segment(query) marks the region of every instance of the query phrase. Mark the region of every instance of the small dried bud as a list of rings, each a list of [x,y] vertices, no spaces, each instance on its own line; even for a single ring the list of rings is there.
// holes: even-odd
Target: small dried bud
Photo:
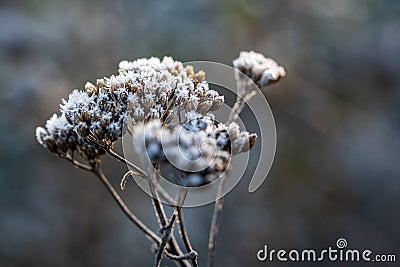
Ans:
[[[247,132],[241,132],[237,138],[232,140],[232,155],[235,155],[240,153],[249,151],[254,145],[256,141],[257,135],[255,134],[250,134]]]
[[[203,82],[205,79],[205,72],[201,70],[194,75],[194,79],[199,82]]]
[[[233,61],[233,66],[251,79],[260,87],[268,85],[277,81],[286,75],[284,68],[278,65],[278,63],[273,60],[269,58],[264,57],[262,54],[251,51],[250,52],[242,51],[239,57]]]
[[[195,73],[194,74],[194,70],[193,66],[188,65],[188,66],[185,67],[185,70],[187,74],[187,77],[192,78],[193,78]]]
[[[88,81],[85,85],[85,89],[88,95],[91,96],[94,94],[97,94],[98,92],[98,90],[96,86],[89,82]]]
[[[96,84],[98,88],[104,88],[106,86],[105,83],[104,79],[97,79]]]
[[[213,102],[209,100],[204,100],[204,101],[200,103],[197,107],[197,110],[195,110],[199,113],[204,114],[208,113],[208,112],[211,108],[213,106]]]

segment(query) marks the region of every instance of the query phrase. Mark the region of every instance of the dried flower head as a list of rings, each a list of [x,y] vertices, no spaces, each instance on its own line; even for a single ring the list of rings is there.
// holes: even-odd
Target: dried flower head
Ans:
[[[266,58],[263,54],[252,51],[241,51],[239,57],[233,60],[233,66],[251,79],[260,87],[265,86],[277,81],[286,75],[286,73],[283,67],[279,66],[277,62],[270,58]]]
[[[41,127],[36,127],[36,136],[37,140],[40,144],[48,149],[52,152],[64,158],[68,158],[72,159],[75,152],[82,156],[82,158],[89,162],[95,161],[102,155],[106,152],[100,148],[99,148],[94,145],[87,142],[76,133],[63,115],[59,116],[55,114],[45,123],[45,128]]]
[[[69,95],[68,101],[64,100],[61,106],[61,110],[68,122],[80,136],[86,138],[91,135],[105,144],[110,145],[122,136],[123,126],[127,119],[126,108],[122,105],[120,101],[116,100],[111,92],[102,90],[98,90],[98,92],[90,95],[88,92],[75,90]]]
[[[209,89],[208,83],[204,81],[204,72],[195,73],[192,66],[184,67],[182,63],[166,56],[162,61],[158,58],[140,59],[131,62],[123,61],[119,64],[119,74],[106,78],[97,80],[96,85],[86,82],[85,91],[74,90],[69,96],[68,100],[63,100],[61,110],[76,132],[83,137],[92,136],[109,146],[122,136],[128,116],[132,117],[135,123],[156,119],[162,120],[165,124],[182,111],[194,111],[204,114],[218,109],[224,100],[216,91]]]
[[[133,141],[136,152],[141,155],[146,151],[147,157],[154,166],[158,166],[163,177],[182,186],[198,186],[207,184],[217,179],[221,174],[227,170],[232,155],[247,151],[254,145],[257,135],[246,132],[240,132],[239,127],[236,123],[232,123],[228,126],[216,122],[213,117],[209,115],[205,116],[191,111],[187,116],[187,121],[182,125],[176,125],[164,128],[160,121],[156,120],[151,121],[143,125],[137,125],[133,127]],[[146,161],[146,158],[141,159]]]

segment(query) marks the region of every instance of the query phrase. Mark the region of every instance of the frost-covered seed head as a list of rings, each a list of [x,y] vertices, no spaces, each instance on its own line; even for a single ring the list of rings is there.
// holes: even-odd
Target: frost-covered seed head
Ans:
[[[58,155],[62,157],[72,156],[73,153],[77,153],[81,155],[84,159],[90,162],[96,160],[106,152],[99,148],[95,146],[86,142],[83,138],[79,137],[71,125],[67,121],[63,115],[59,116],[55,114],[46,122],[45,127],[36,127],[36,137],[38,142],[44,147],[48,148],[50,152],[56,153]]]
[[[251,79],[260,87],[265,86],[277,81],[286,75],[286,73],[283,67],[279,66],[277,62],[270,58],[266,58],[265,56],[260,53],[257,53],[253,51],[241,51],[239,57],[233,60],[233,66]]]
[[[113,144],[122,134],[129,115],[137,123],[154,119],[161,119],[165,122],[170,121],[182,110],[187,112],[194,111],[204,114],[216,110],[222,105],[224,98],[215,91],[209,89],[208,83],[204,81],[204,72],[195,73],[192,66],[184,67],[182,63],[174,60],[170,57],[164,57],[163,61],[154,57],[147,59],[143,58],[133,61],[122,61],[119,65],[119,73],[102,79],[98,79],[95,85],[89,82],[85,86],[85,91],[74,90],[69,96],[68,100],[63,100],[61,107],[62,112],[75,131],[81,136],[86,138],[90,135],[109,145]]]
[[[255,143],[256,135],[245,132],[240,132],[239,126],[234,122],[227,126],[216,122],[211,114],[206,116],[193,111],[186,114],[187,120],[183,125],[177,125],[165,128],[159,120],[150,121],[145,124],[137,125],[133,127],[133,142],[136,152],[140,155],[146,155],[152,164],[160,167],[161,174],[166,178],[182,186],[200,186],[211,182],[218,178],[229,166],[231,156],[248,151]],[[146,158],[141,159],[146,161]]]

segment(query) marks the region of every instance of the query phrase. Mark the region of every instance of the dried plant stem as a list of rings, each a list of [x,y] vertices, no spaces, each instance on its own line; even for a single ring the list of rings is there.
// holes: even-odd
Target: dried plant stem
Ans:
[[[197,252],[194,251],[191,245],[186,229],[182,212],[182,208],[181,207],[177,207],[176,209],[178,214],[178,221],[177,221],[179,228],[179,232],[180,234],[188,254],[193,253],[194,253],[194,256],[190,258],[191,261],[193,266],[196,267],[198,266],[197,257]]]
[[[223,175],[219,184],[218,190],[217,197],[219,197],[215,202],[213,214],[211,223],[209,239],[208,252],[208,267],[212,267],[214,266],[214,262],[216,250],[216,246],[217,238],[219,227],[219,222],[221,213],[223,206],[224,198],[223,193],[223,189],[225,181],[226,176],[224,175]]]
[[[171,260],[180,261],[188,259],[191,259],[198,256],[197,252],[193,251],[192,251],[188,253],[177,256],[174,255],[169,253],[168,251],[164,251],[164,253],[167,257],[171,259]]]
[[[158,192],[158,188],[156,185],[152,185],[152,181],[149,181],[152,192],[152,202],[160,225],[163,230],[167,225],[167,218],[162,204],[159,199]],[[167,243],[172,254],[177,255],[178,259],[178,263],[182,266],[190,266],[186,261],[188,257],[185,256],[179,247],[174,235],[169,233]],[[103,147],[109,154],[118,160],[130,166],[135,170],[137,175],[148,179],[148,175],[141,169],[137,166],[115,152],[110,148],[103,145],[94,138],[92,141],[98,145]],[[109,182],[107,178],[103,175],[111,186],[116,195],[122,201],[118,194]],[[159,246],[158,252],[165,249],[161,247],[160,242],[156,242]],[[119,205],[124,211],[124,207],[127,208],[126,204],[123,206]],[[128,209],[127,210],[137,219]],[[116,200],[117,200],[114,195],[110,190]],[[143,223],[143,226],[147,227]],[[102,174],[100,167],[99,169]],[[169,197],[168,195],[164,197]],[[159,238],[158,236],[155,237]]]
[[[149,240],[153,242],[159,247],[160,247],[162,243],[162,239],[158,236],[151,230],[132,213],[104,174],[100,166],[100,162],[98,162],[92,166],[86,165],[75,160],[71,157],[63,157],[72,163],[77,167],[93,173],[105,184],[107,188],[117,203],[129,220],[135,224],[145,235]],[[194,257],[193,253],[182,254],[182,252],[178,253],[176,249],[171,249],[169,246],[163,249],[163,253],[170,259],[178,262],[182,266],[187,266],[181,263],[185,260]]]
[[[88,141],[92,142],[106,151],[112,156],[118,160],[123,162],[128,165],[132,168],[139,174],[144,177],[147,177],[146,173],[141,169],[137,166],[118,154],[112,150],[110,145],[108,145],[102,141],[96,138],[94,134],[93,133],[87,136]]]
[[[120,185],[120,186],[123,191],[125,189],[127,180],[129,176],[133,178],[133,180],[135,175],[143,179],[145,179],[145,178],[133,171],[127,171],[121,180]],[[158,187],[157,190],[160,195],[168,204],[172,205],[176,202],[162,187]],[[147,180],[147,177],[146,179]]]
[[[91,172],[93,171],[93,167],[79,162],[73,159],[73,157],[62,157],[69,161],[75,166],[79,168],[83,169],[87,171],[91,171]]]
[[[159,267],[161,262],[162,256],[166,247],[167,243],[171,240],[170,238],[172,233],[174,224],[176,219],[177,214],[175,210],[174,211],[168,223],[169,224],[166,224],[164,228],[161,229],[163,234],[162,239],[162,241],[159,247],[155,257],[155,267]]]
[[[187,253],[195,253],[195,256],[190,258],[191,261],[193,266],[196,267],[198,266],[197,257],[197,252],[193,250],[193,249],[190,242],[186,229],[183,216],[182,209],[184,203],[188,192],[188,189],[184,189],[180,194],[179,198],[178,205],[174,207],[177,213],[178,218],[177,222],[179,229],[179,233],[185,246]]]
[[[152,181],[149,181],[149,185],[153,195],[152,200],[153,206],[155,210],[161,228],[165,228],[167,219],[165,212],[161,203],[157,192],[159,190],[154,190],[155,185],[152,185]],[[111,155],[120,161],[134,168],[141,177],[148,179],[148,175],[141,169],[111,149],[105,150]],[[180,249],[173,234],[168,242],[169,248],[173,254],[177,255],[181,255],[184,253]],[[180,259],[179,264],[182,266],[188,266],[186,262]]]
[[[245,105],[256,93],[256,92],[253,87],[252,89],[252,84],[249,84],[249,82],[246,82],[246,84],[242,84],[244,83],[243,79],[239,78],[237,82],[238,86],[238,91],[236,101],[234,105],[231,110],[227,123],[228,124],[238,119],[239,115],[245,106]]]
[[[166,225],[166,217],[165,212],[163,208],[161,203],[155,198],[157,197],[152,197],[152,202],[155,210],[156,216],[161,227],[165,227]]]
[[[153,190],[153,194],[152,201],[154,209],[160,225],[162,230],[163,229],[167,226],[167,219],[162,203],[158,200],[158,195],[155,190]],[[173,234],[169,236],[168,244],[173,254],[179,255],[183,254],[183,253],[179,247]],[[189,266],[186,261],[182,261],[181,264],[185,264],[182,266]]]
[[[106,151],[112,156],[122,162],[128,165],[132,168],[140,175],[145,178],[147,177],[147,174],[141,169],[137,166],[115,152],[111,149],[107,149]]]
[[[114,188],[102,171],[98,163],[97,165],[93,170],[94,174],[98,177],[100,178],[100,179],[107,188],[121,209],[131,222],[135,224],[145,235],[149,240],[156,243],[156,244],[160,244],[161,242],[160,238],[152,231],[142,222],[131,212],[125,203]]]

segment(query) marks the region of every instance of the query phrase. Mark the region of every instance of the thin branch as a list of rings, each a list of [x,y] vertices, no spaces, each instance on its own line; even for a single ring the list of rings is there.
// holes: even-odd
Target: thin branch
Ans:
[[[227,123],[234,121],[238,116],[237,111],[240,105],[242,100],[243,88],[243,80],[239,78],[237,80],[237,94],[236,101],[233,106],[230,112]]]
[[[161,242],[161,239],[142,222],[132,213],[117,192],[102,171],[100,166],[100,162],[97,162],[96,166],[92,167],[79,162],[75,160],[71,157],[65,157],[68,161],[72,162],[75,166],[94,173],[106,186],[109,191],[119,206],[125,214],[130,220],[132,222],[141,230],[150,241],[155,242],[158,246]]]
[[[191,261],[193,266],[196,267],[198,266],[197,258],[197,252],[194,251],[191,245],[186,229],[182,212],[182,208],[181,207],[177,207],[176,209],[178,214],[178,221],[177,221],[179,228],[179,232],[180,234],[188,254],[193,253],[195,253],[196,255],[190,258]]]
[[[244,83],[243,79],[239,78],[238,77],[237,84],[237,97],[233,107],[232,108],[227,122],[226,123],[228,124],[238,119],[239,115],[242,111],[245,106],[245,105],[256,93],[255,89],[253,84],[248,81]]]
[[[65,159],[69,161],[75,166],[84,170],[89,171],[93,171],[93,167],[79,162],[75,160],[71,157],[64,157]]]
[[[155,257],[155,267],[159,267],[161,262],[162,256],[164,253],[164,251],[168,242],[169,242],[171,234],[173,230],[173,226],[175,222],[177,214],[176,211],[174,211],[168,223],[162,230],[163,234],[161,243]]]
[[[92,142],[98,146],[102,148],[108,147],[107,146],[103,141],[98,139],[98,138],[95,137],[94,133],[90,130],[89,129],[90,133],[90,134],[86,136],[86,139],[91,142]]]
[[[246,104],[256,93],[257,92],[253,90],[244,96],[241,100],[238,106],[236,107],[235,114],[233,117],[233,121],[237,119],[244,108]]]
[[[127,180],[129,177],[129,176],[133,178],[131,179],[135,179],[134,176],[136,175],[141,178],[144,179],[148,180],[148,179],[137,173],[129,170],[129,171],[126,172],[120,182],[121,191],[122,190],[124,190],[126,186]],[[161,197],[170,205],[174,205],[176,201],[161,187],[158,187],[157,190]]]
[[[158,174],[154,173],[154,177],[153,179],[148,181],[151,192],[152,204],[159,222],[161,229],[165,228],[167,224],[167,217],[165,211],[161,202],[158,195],[156,182],[157,180],[157,175]],[[178,243],[177,243],[174,235],[172,233],[169,240],[168,241],[168,245],[169,245],[172,252],[177,255],[183,254],[183,253],[179,247]],[[189,266],[189,264],[185,261],[179,262],[185,266]]]
[[[154,197],[151,197],[152,199],[153,206],[160,225],[161,229],[165,228],[167,224],[167,220],[165,212],[162,204],[158,199],[158,195],[155,193]],[[171,235],[169,241],[168,239],[168,243],[170,247],[172,253],[178,255],[183,254],[178,245],[174,236],[175,235]],[[184,264],[184,266],[188,266],[186,262],[184,261],[180,263]]]
[[[133,168],[137,173],[140,176],[148,179],[148,175],[141,169],[134,164],[129,161],[115,152],[108,146],[104,145],[100,143],[95,140],[91,140],[93,141],[107,151],[110,155]],[[157,211],[158,217],[160,221],[164,221],[164,223],[161,227],[165,227],[166,221],[166,216],[161,203],[158,196],[157,192],[155,192],[157,199],[153,198],[152,197],[153,206],[157,208]],[[178,245],[176,241],[174,236],[172,235],[170,239],[168,241],[168,245],[171,252],[172,253],[179,256],[183,254]],[[182,260],[177,262],[183,266],[188,266],[186,262],[187,261]],[[117,192],[114,190],[117,196],[122,200],[119,196]],[[124,210],[124,209],[121,205],[120,207]],[[116,200],[118,203],[117,199]]]
[[[160,238],[142,222],[131,212],[125,203],[121,198],[108,179],[103,173],[99,165],[99,163],[93,171],[96,176],[98,176],[111,194],[121,209],[130,220],[133,223],[142,231],[149,240],[158,244],[162,243],[161,242]]]
[[[177,256],[173,255],[166,251],[164,251],[164,254],[169,258],[172,260],[178,261],[192,259],[192,258],[196,258],[198,255],[199,254],[195,251],[192,251],[188,253]]]
[[[101,140],[97,139],[93,133],[91,133],[85,138],[89,141],[92,142],[106,151],[112,156],[120,161],[121,161],[133,168],[134,170],[144,177],[146,177],[147,176],[145,172],[137,166],[118,154],[111,149],[112,146],[107,144]]]
[[[112,156],[122,162],[128,165],[134,169],[138,174],[144,177],[147,177],[147,175],[144,171],[134,164],[118,154],[119,153],[114,152],[112,149],[108,148],[105,150]]]
[[[208,251],[209,249],[208,258],[208,267],[212,267],[214,266],[214,262],[216,250],[216,246],[219,227],[219,222],[221,213],[223,206],[224,198],[223,193],[223,189],[225,181],[226,176],[224,175],[223,175],[219,184],[218,190],[217,197],[219,197],[215,202],[215,204],[212,219],[210,230],[209,240]]]
[[[168,204],[172,206],[176,202],[162,187],[158,187],[157,190],[160,194],[160,195],[167,203]]]
[[[138,173],[128,170],[124,175],[120,182],[120,186],[121,190],[124,190],[126,187],[127,180],[129,177],[129,176],[133,178],[135,177],[133,176],[138,174]]]
[[[159,237],[142,222],[132,213],[117,192],[102,171],[100,164],[100,160],[91,166],[79,162],[74,159],[72,155],[65,155],[61,158],[63,158],[71,162],[75,166],[84,170],[89,171],[95,174],[106,186],[109,191],[121,209],[131,222],[133,222],[145,235],[149,240],[155,243],[159,247],[163,246],[162,252],[164,255],[172,260],[176,261],[178,265],[183,266],[188,266],[185,260],[197,257],[197,253],[195,252],[184,254],[182,252],[177,245],[176,241],[170,239],[170,233],[168,237],[167,244],[162,245],[163,240]],[[115,155],[119,157],[124,161],[126,160],[114,152]],[[163,190],[161,191],[170,198],[170,196]],[[131,171],[131,175],[134,174],[138,174]],[[165,217],[165,211],[164,214]]]
[[[163,208],[161,203],[157,200],[155,196],[154,197],[150,197],[152,198],[152,202],[155,210],[156,216],[161,227],[165,227],[166,225],[166,219],[165,212]]]

